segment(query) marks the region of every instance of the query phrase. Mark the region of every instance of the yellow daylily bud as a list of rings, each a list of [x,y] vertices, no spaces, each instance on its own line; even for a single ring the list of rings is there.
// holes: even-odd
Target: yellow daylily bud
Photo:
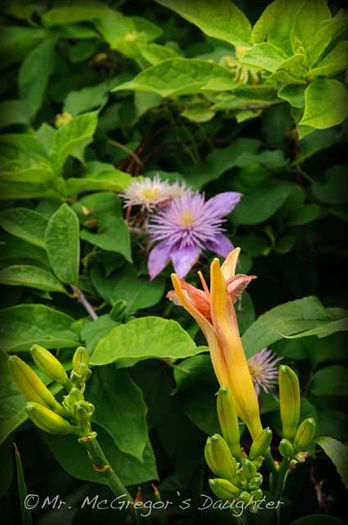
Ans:
[[[260,456],[264,456],[271,443],[272,439],[272,430],[267,427],[262,432],[253,442],[249,453],[249,457],[251,460],[255,459]]]
[[[81,376],[86,377],[88,378],[91,373],[91,372],[88,366],[89,364],[89,355],[87,350],[83,347],[78,347],[73,355],[72,364],[74,372],[75,372]]]
[[[17,356],[11,356],[8,361],[8,363],[10,374],[25,399],[30,402],[34,402],[48,407],[58,413],[64,414],[65,412],[63,408],[56,400],[52,394],[33,370],[21,359]]]
[[[59,415],[55,413],[49,409],[37,403],[29,403],[25,406],[29,417],[36,426],[42,430],[49,433],[54,434],[66,434],[77,433],[77,429],[71,425],[68,421]]]
[[[292,441],[295,436],[298,426],[300,415],[300,390],[298,378],[295,372],[287,366],[281,365],[279,368],[279,391],[280,411],[283,429],[283,437],[291,441]]]
[[[212,491],[219,498],[223,500],[231,500],[237,498],[241,490],[226,479],[217,478],[215,479],[209,479],[209,485]]]
[[[255,466],[250,460],[246,459],[244,459],[242,463],[242,472],[246,479],[249,480],[255,477],[257,473],[257,470]]]
[[[206,440],[207,441],[204,452],[206,461],[210,469],[218,476],[227,479],[232,479],[236,474],[237,464],[231,453],[229,448],[222,436],[216,434]]]
[[[217,398],[217,409],[218,417],[223,436],[231,451],[232,455],[238,459],[241,457],[240,437],[238,417],[233,402],[232,395],[227,387],[220,387]]]
[[[306,450],[315,437],[316,429],[316,423],[315,419],[310,417],[304,420],[300,425],[296,433],[294,441],[294,446],[296,451],[302,451]]]
[[[60,361],[53,356],[53,354],[40,345],[35,344],[31,347],[30,352],[33,359],[37,366],[46,376],[55,381],[65,386],[69,386],[69,379],[65,370],[63,366]]]
[[[283,457],[290,458],[294,455],[294,448],[291,442],[288,440],[284,438],[280,441],[279,445],[278,450],[279,448],[279,452]]]

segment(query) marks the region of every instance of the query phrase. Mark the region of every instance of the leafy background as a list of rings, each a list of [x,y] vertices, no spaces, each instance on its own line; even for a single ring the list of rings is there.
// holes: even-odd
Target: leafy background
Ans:
[[[191,513],[173,509],[170,515],[170,523],[193,523],[203,518],[193,510],[201,492],[209,493],[202,453],[206,435],[218,431],[214,397],[217,387],[203,338],[187,315],[167,301],[170,267],[151,283],[146,268],[148,247],[142,230],[126,226],[119,193],[138,175],[181,181],[209,196],[222,191],[241,191],[245,197],[227,220],[228,237],[242,248],[240,272],[258,275],[236,310],[248,358],[267,345],[299,373],[303,397],[302,415],[316,417],[319,434],[345,442],[347,435],[345,407],[347,392],[345,351],[342,331],[347,328],[344,292],[347,262],[344,233],[347,216],[345,154],[347,101],[345,97],[346,23],[338,2],[310,1],[278,2],[219,2],[219,17],[208,1],[163,0],[128,2],[9,2],[3,6],[0,53],[3,75],[0,110],[1,218],[0,282],[4,285],[1,301],[1,441],[3,513],[9,523],[20,519],[18,490],[11,442],[16,440],[29,492],[53,496],[58,493],[73,507],[63,511],[35,510],[36,523],[49,524],[64,520],[68,523],[100,522],[100,512],[78,510],[78,502],[88,494],[108,494],[89,464],[84,452],[72,437],[55,437],[36,431],[26,420],[24,401],[8,377],[5,352],[18,353],[25,359],[33,342],[54,350],[69,369],[72,351],[79,343],[87,346],[94,367],[86,398],[96,405],[95,425],[110,462],[114,463],[124,484],[136,488],[141,483],[144,500],[153,495],[150,480],[158,484],[163,499],[193,498]],[[298,518],[323,512],[329,524],[329,514],[343,518],[343,485],[333,465],[320,448],[290,475],[283,523],[319,523]],[[278,403],[274,397],[262,394],[261,403],[264,421],[279,433]],[[78,301],[80,290],[94,307],[99,318],[92,320]],[[204,513],[205,522],[224,523],[227,515],[220,511]],[[212,254],[206,254],[197,265],[206,274]],[[197,284],[195,271],[188,278]],[[102,520],[115,519],[104,512]],[[59,395],[57,384],[49,387]]]

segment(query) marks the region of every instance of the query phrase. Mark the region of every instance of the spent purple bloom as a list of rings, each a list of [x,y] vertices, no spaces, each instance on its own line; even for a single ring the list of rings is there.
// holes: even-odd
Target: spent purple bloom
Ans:
[[[260,395],[260,387],[267,393],[269,393],[273,386],[277,383],[278,371],[277,363],[283,358],[281,357],[277,357],[271,350],[264,348],[249,359],[248,362],[249,368],[252,378],[257,395]]]
[[[236,192],[224,192],[206,201],[204,195],[187,189],[181,196],[173,199],[165,208],[159,210],[151,216],[148,230],[152,243],[159,243],[153,247],[149,255],[148,266],[150,278],[154,279],[171,260],[175,270],[179,277],[185,277],[204,249],[208,249],[225,258],[233,248],[231,241],[222,234],[224,230],[222,226],[224,216],[230,213],[238,203],[242,195]]]

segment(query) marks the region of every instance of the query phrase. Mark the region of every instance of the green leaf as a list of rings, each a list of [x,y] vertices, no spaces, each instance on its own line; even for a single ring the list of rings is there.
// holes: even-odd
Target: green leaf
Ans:
[[[72,208],[77,214],[82,224],[90,220],[99,220],[104,217],[110,215],[114,215],[122,218],[122,208],[120,200],[116,194],[107,192],[97,192],[86,196],[79,199],[77,203],[73,204]]]
[[[84,1],[83,4],[78,4],[53,8],[45,12],[42,17],[43,24],[49,26],[62,25],[86,21],[90,21],[104,15],[109,12],[109,7],[100,2],[94,1]]]
[[[301,334],[289,336],[287,337],[294,339],[300,337],[306,337],[314,335],[318,336],[320,338],[325,337],[337,332],[342,331],[348,331],[348,318],[346,318],[334,320],[335,321],[330,321],[310,330],[301,333]]]
[[[89,353],[93,352],[100,339],[106,336],[112,329],[116,327],[119,323],[113,320],[109,314],[106,314],[99,317],[95,320],[88,320],[84,325],[81,330],[81,338],[84,342],[87,349]]]
[[[81,115],[75,117],[69,122],[58,129],[53,138],[52,144],[51,157],[52,163],[57,173],[60,173],[67,158],[70,155],[76,156],[80,161],[83,157],[83,153],[84,149],[92,140],[97,124],[98,111],[91,112]]]
[[[270,180],[259,184],[244,196],[234,211],[232,216],[234,221],[239,224],[258,224],[268,219],[285,203],[291,190],[291,184],[286,182],[281,182]]]
[[[304,107],[305,103],[305,99],[304,95],[305,91],[305,86],[296,84],[286,84],[281,87],[278,92],[278,96],[282,99],[287,101],[296,108],[300,108]]]
[[[4,128],[8,126],[19,124],[20,125],[29,125],[31,117],[32,111],[30,106],[26,100],[7,100],[0,103],[0,127]]]
[[[340,365],[333,365],[321,369],[314,374],[310,386],[310,393],[316,396],[348,396],[348,389],[347,378],[348,368]]]
[[[70,91],[65,99],[63,111],[67,112],[74,116],[104,105],[107,100],[107,94],[112,82],[108,81],[105,81],[92,87],[86,87],[78,91]]]
[[[181,113],[182,116],[193,122],[207,122],[211,120],[214,116],[215,112],[210,110],[208,107],[201,106],[199,107],[194,107],[187,109],[186,109],[182,112]]]
[[[162,279],[157,279],[153,281],[139,278],[130,272],[129,273],[117,279],[112,290],[111,301],[124,300],[127,304],[127,314],[134,314],[137,310],[150,307],[158,303],[162,297],[166,286],[166,281]]]
[[[52,273],[45,269],[30,265],[24,264],[17,264],[15,265],[8,266],[0,271],[0,283],[15,286],[24,286],[34,288],[41,290],[64,293],[66,293],[65,289]]]
[[[28,208],[18,208],[5,209],[0,215],[0,226],[6,231],[32,244],[43,248],[45,247],[44,236],[47,223],[47,219],[42,214]]]
[[[311,36],[311,43],[307,50],[307,53],[311,60],[311,64],[315,64],[332,40],[336,39],[341,33],[345,31],[347,22],[346,21],[346,11],[342,8],[334,17],[323,22],[320,26]]]
[[[43,249],[38,247],[23,240],[4,233],[0,238],[4,248],[0,252],[0,260],[4,261],[8,264],[16,264],[19,260],[23,263],[33,264],[40,267],[49,268],[49,265],[46,253]]]
[[[7,362],[9,357],[4,352],[0,351],[0,394],[2,402],[0,408],[0,443],[3,443],[6,438],[19,426],[24,422],[27,416],[25,410],[25,401],[19,390],[18,390],[10,376]]]
[[[214,79],[214,81],[223,80],[229,82],[231,86],[234,84],[233,76],[230,71],[217,64],[203,60],[183,58],[179,58],[168,59],[139,73],[133,80],[122,84],[111,91],[129,90],[142,91],[156,93],[164,97],[176,95],[192,94],[199,93],[209,80]]]
[[[254,67],[258,67],[264,69],[268,71],[275,72],[279,66],[289,58],[287,54],[281,49],[268,42],[263,42],[265,43],[256,44],[251,48],[247,50],[240,61],[242,64]]]
[[[147,408],[144,402],[141,390],[134,382],[125,369],[117,370],[114,364],[109,366],[94,369],[92,377],[88,384],[86,398],[97,408],[92,418],[97,424],[101,426],[110,434],[119,450],[124,453],[129,454],[142,461],[144,451],[148,438],[146,419]]]
[[[348,99],[347,90],[343,83],[336,80],[324,78],[316,78],[307,88],[305,92],[305,109],[304,114],[299,124],[305,126],[310,126],[319,129],[324,129],[334,126],[343,122],[348,115]]]
[[[326,182],[323,183],[316,181],[312,184],[312,191],[314,196],[320,201],[329,204],[344,204],[348,202],[348,193],[346,183],[347,176],[346,175],[346,166],[332,166],[326,171],[327,178]]]
[[[18,489],[20,505],[21,517],[21,521],[22,525],[32,525],[32,518],[31,511],[24,504],[27,494],[27,488],[21,459],[18,448],[14,443],[15,449],[15,456],[17,473],[17,477]]]
[[[128,227],[124,220],[117,217],[107,217],[99,223],[99,233],[93,233],[87,230],[82,230],[80,235],[82,239],[87,241],[94,245],[99,247],[104,250],[119,253],[125,257],[130,262],[132,262],[130,242],[130,237]]]
[[[298,11],[296,19],[291,31],[290,37],[293,51],[296,52],[299,47],[302,47],[306,50],[310,49],[313,42],[313,35],[315,35],[322,23],[326,23],[331,17],[331,13],[327,5],[327,0],[306,0]]]
[[[0,310],[0,318],[1,324],[0,333],[2,344],[2,348],[6,351],[28,351],[33,344],[40,344],[48,349],[61,348],[70,348],[78,345],[80,341],[78,327],[74,325],[75,320],[71,317],[62,312],[44,305],[38,304],[24,304],[7,308]]]
[[[348,45],[348,41],[344,41],[339,43],[332,51],[321,60],[317,66],[311,70],[311,75],[316,76],[335,76],[342,71],[346,69],[347,65]]]
[[[66,284],[77,285],[78,281],[80,257],[79,234],[79,224],[78,217],[68,205],[64,203],[60,207],[50,218],[45,233],[45,241],[48,258],[51,266],[54,272],[59,279]]]
[[[42,104],[43,98],[47,87],[48,81],[53,69],[54,61],[54,53],[55,39],[51,38],[47,38],[30,52],[22,63],[18,75],[18,86],[20,97],[30,104],[32,118],[40,108]]]
[[[128,322],[115,328],[105,337],[101,339],[91,357],[91,364],[96,365],[102,365],[111,363],[117,360],[124,359],[140,360],[154,357],[161,358],[182,358],[197,354],[202,350],[195,344],[187,333],[177,322],[156,317],[143,317]]]
[[[320,215],[320,206],[316,204],[307,204],[302,206],[300,210],[295,213],[294,215],[290,215],[288,219],[288,224],[293,226],[306,224],[311,222],[317,219]]]
[[[317,444],[322,447],[324,451],[334,464],[344,483],[347,489],[348,487],[348,450],[346,446],[342,443],[330,437],[323,436],[316,439]]]
[[[249,21],[245,15],[234,3],[229,0],[220,0],[216,6],[208,0],[157,0],[158,3],[173,10],[190,22],[198,26],[203,32],[209,36],[225,41],[234,45],[244,45],[250,43],[251,30],[251,26]]]
[[[144,453],[143,461],[141,462],[132,456],[123,453],[115,446],[115,442],[107,432],[100,428],[97,428],[98,436],[98,440],[108,460],[117,473],[121,480],[126,486],[131,485],[137,485],[152,480],[158,479],[154,454],[150,443],[148,440]],[[55,436],[45,433],[40,433],[43,440],[49,448],[62,468],[71,475],[79,479],[103,484],[107,484],[106,479],[94,470],[84,447],[77,442],[76,437],[70,436]]]
[[[82,178],[70,178],[66,180],[66,185],[68,193],[71,195],[93,191],[122,191],[128,186],[132,179],[130,175],[114,168],[112,169],[106,169],[93,172],[93,171],[86,173]]]
[[[46,30],[36,27],[37,28],[22,26],[12,26],[8,25],[2,28],[0,47],[0,59],[1,69],[5,68],[9,65],[18,62],[40,41],[47,36]]]
[[[242,338],[244,349],[248,358],[260,350],[270,345],[283,337],[312,329],[328,321],[329,317],[326,311],[317,298],[313,296],[309,296],[283,304],[279,305],[262,315],[247,329]]]
[[[156,65],[165,60],[171,58],[178,56],[178,53],[172,49],[166,46],[154,43],[150,43],[138,42],[136,44],[136,48],[141,54],[144,59],[152,65]]]

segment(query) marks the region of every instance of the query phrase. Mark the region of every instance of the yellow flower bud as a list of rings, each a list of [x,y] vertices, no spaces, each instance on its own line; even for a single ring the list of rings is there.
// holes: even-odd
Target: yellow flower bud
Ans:
[[[295,436],[298,427],[300,415],[300,390],[298,378],[295,372],[290,368],[282,364],[279,368],[279,391],[280,411],[283,429],[283,437],[291,441],[292,441]]]
[[[223,437],[217,434],[207,439],[207,441],[204,452],[206,461],[210,469],[218,476],[227,479],[232,479],[236,475],[237,463],[233,457],[227,444]]]
[[[8,361],[9,370],[12,378],[26,400],[30,402],[34,402],[48,407],[58,413],[64,414],[65,412],[63,408],[56,400],[52,394],[33,370],[21,359],[17,356],[11,356]]]
[[[316,423],[315,419],[310,417],[304,420],[300,425],[297,431],[294,442],[294,446],[296,451],[302,451],[306,450],[315,437],[316,429]]]
[[[65,370],[63,366],[60,361],[53,356],[52,353],[47,350],[43,347],[36,344],[31,347],[30,352],[33,359],[38,368],[48,377],[54,381],[63,385],[64,386],[69,386],[69,379]]]
[[[209,479],[209,485],[213,493],[219,498],[223,500],[231,500],[237,498],[241,490],[226,479],[216,478],[218,479]]]
[[[242,463],[242,472],[246,479],[249,480],[257,475],[257,470],[255,466],[250,460],[246,459],[244,459]]]
[[[49,433],[54,434],[65,434],[78,433],[77,429],[71,425],[68,421],[59,415],[55,413],[49,409],[39,404],[35,403],[29,403],[25,406],[29,417],[36,426],[42,430]]]
[[[291,442],[286,439],[282,439],[279,444],[279,446],[278,448],[280,453],[283,457],[290,458],[294,455],[294,448]]]
[[[223,436],[231,451],[233,456],[239,459],[241,457],[239,425],[238,418],[234,405],[232,395],[227,387],[220,387],[217,398],[217,409],[218,417]]]
[[[264,456],[271,443],[272,439],[272,430],[267,427],[261,432],[253,442],[249,453],[249,457],[251,460],[255,459],[260,456]]]
[[[73,356],[72,362],[73,370],[78,374],[84,377],[89,377],[90,373],[91,373],[88,366],[89,364],[89,355],[85,347],[78,347],[75,352]]]

